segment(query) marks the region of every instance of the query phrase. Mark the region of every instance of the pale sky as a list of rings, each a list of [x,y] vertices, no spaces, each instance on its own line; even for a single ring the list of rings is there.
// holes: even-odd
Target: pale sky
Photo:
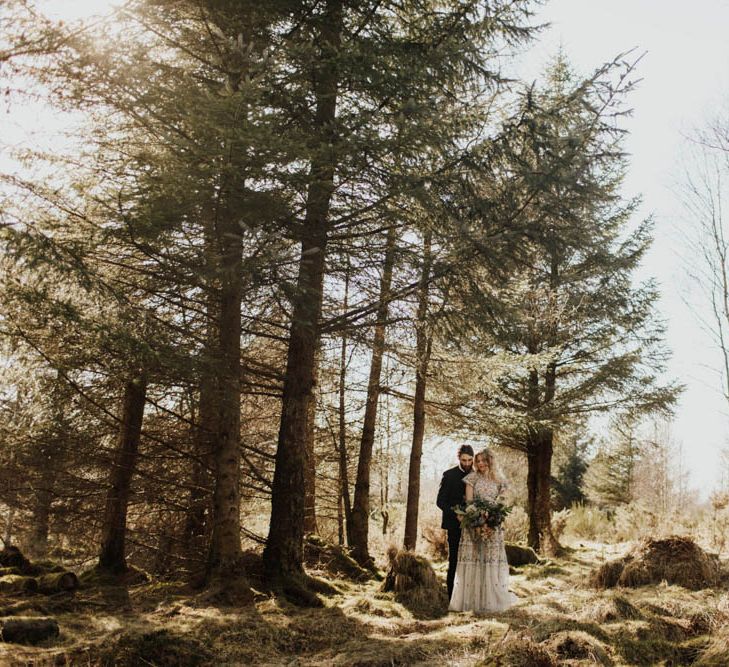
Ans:
[[[685,459],[691,472],[691,483],[703,498],[719,481],[719,452],[729,439],[729,407],[721,394],[720,355],[683,299],[695,302],[700,310],[700,290],[689,283],[684,266],[692,260],[680,233],[690,223],[680,201],[678,186],[685,164],[682,160],[688,150],[686,136],[722,109],[729,111],[729,0],[664,1],[652,0],[551,0],[539,11],[538,20],[552,25],[520,60],[515,70],[531,81],[561,47],[575,68],[585,74],[622,52],[635,48],[635,54],[645,53],[636,73],[643,80],[628,100],[635,112],[625,125],[630,131],[626,146],[632,157],[625,193],[644,195],[643,213],[655,218],[655,243],[645,263],[645,274],[655,276],[661,288],[661,311],[668,324],[667,341],[674,354],[668,372],[687,386],[676,412],[673,433],[683,442]]]

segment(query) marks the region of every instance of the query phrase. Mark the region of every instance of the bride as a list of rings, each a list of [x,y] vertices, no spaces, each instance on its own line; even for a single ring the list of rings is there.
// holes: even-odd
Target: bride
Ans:
[[[459,547],[453,592],[450,603],[449,610],[456,611],[495,612],[505,610],[519,600],[516,596],[508,591],[509,571],[506,555],[503,528],[499,527],[490,531],[489,535],[479,540],[475,540],[471,530],[466,529],[462,531]],[[493,453],[487,448],[475,455],[473,471],[464,477],[466,504],[477,498],[494,500],[507,489],[507,483],[496,471]]]

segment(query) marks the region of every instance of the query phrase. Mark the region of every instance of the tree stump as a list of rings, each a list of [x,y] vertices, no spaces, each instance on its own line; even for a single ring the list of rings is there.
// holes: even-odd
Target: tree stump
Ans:
[[[14,567],[19,569],[23,573],[29,565],[29,562],[17,547],[9,546],[0,551],[0,567],[6,568],[10,568]]]

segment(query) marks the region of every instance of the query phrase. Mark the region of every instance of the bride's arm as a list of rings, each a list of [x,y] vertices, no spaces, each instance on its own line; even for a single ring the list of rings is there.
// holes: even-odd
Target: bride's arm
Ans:
[[[473,501],[474,494],[474,490],[473,486],[469,483],[465,483],[465,498],[467,503],[469,503]]]

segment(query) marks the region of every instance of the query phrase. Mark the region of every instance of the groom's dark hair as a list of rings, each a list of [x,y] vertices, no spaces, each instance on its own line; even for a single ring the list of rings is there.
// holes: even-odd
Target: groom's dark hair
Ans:
[[[458,455],[459,457],[464,454],[466,454],[472,456],[474,455],[474,451],[472,447],[472,446],[465,444],[459,447],[458,451]]]

